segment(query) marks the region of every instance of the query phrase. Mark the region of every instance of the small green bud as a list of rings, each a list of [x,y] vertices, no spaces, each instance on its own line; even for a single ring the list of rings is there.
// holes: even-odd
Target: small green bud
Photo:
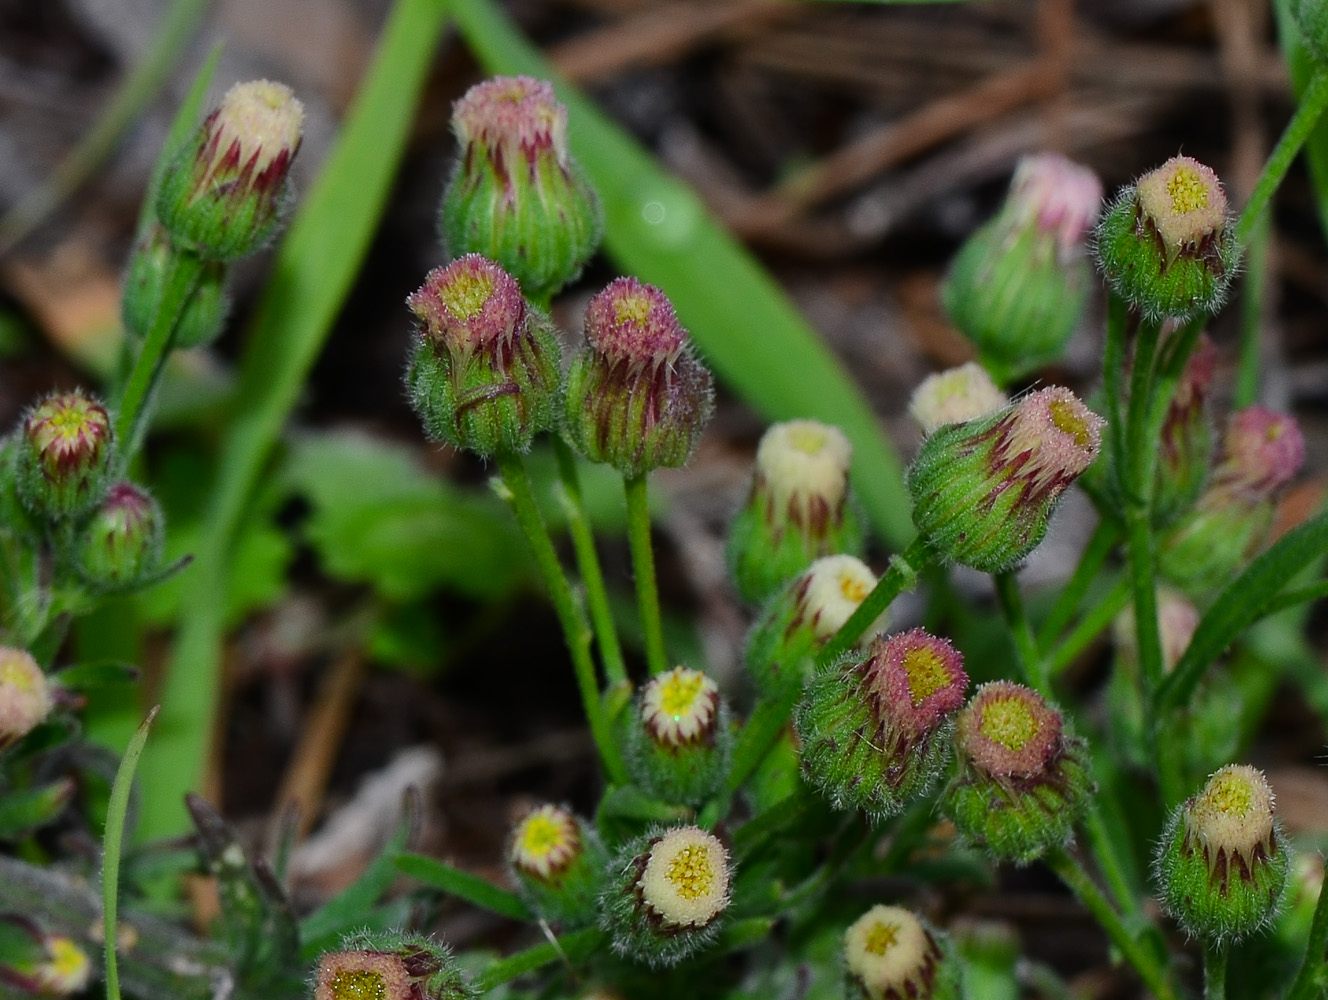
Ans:
[[[1215,375],[1218,358],[1216,346],[1205,334],[1188,361],[1168,408],[1160,436],[1153,502],[1154,521],[1159,524],[1169,524],[1195,504],[1206,483],[1213,446],[1213,433],[1206,406]]]
[[[594,921],[607,856],[594,829],[564,808],[546,804],[530,812],[515,827],[510,840],[507,856],[523,897],[538,916],[552,924],[564,927],[584,926]]]
[[[717,790],[726,775],[732,740],[728,710],[714,681],[699,671],[678,667],[651,678],[638,693],[626,741],[626,763],[632,779],[649,794],[663,801],[697,805]]]
[[[496,264],[474,253],[430,272],[421,288],[409,297],[406,303],[422,323],[406,377],[412,403],[430,438],[489,457],[500,451],[525,452],[536,433],[550,429],[556,421],[560,351],[548,319],[527,304],[516,281]]]
[[[52,687],[41,668],[29,653],[17,648],[0,646],[0,751],[14,745],[46,719],[54,705]]]
[[[1092,793],[1084,743],[1066,732],[1060,713],[1031,689],[1005,680],[983,684],[960,714],[955,729],[961,767],[947,791],[941,807],[964,837],[999,858],[1028,863],[1052,847],[1064,846],[1073,836],[1073,827]]]
[[[566,137],[567,113],[549,83],[526,76],[498,77],[474,86],[453,107],[453,126],[462,152],[442,202],[439,223],[444,244],[452,256],[476,252],[501,264],[533,299],[544,302],[577,276],[600,243],[603,221],[598,199],[570,152]]]
[[[1100,269],[1114,291],[1132,307],[1154,322],[1169,317],[1180,319],[1216,312],[1222,305],[1241,253],[1228,217],[1227,198],[1214,171],[1190,157],[1176,156],[1123,190],[1105,214],[1096,231],[1095,247]]]
[[[972,422],[945,425],[926,438],[907,476],[915,526],[941,557],[991,574],[1016,567],[1042,540],[1060,496],[1097,457],[1104,420],[1086,408],[1068,388],[1051,387],[1027,394],[1010,407]]]
[[[845,933],[843,951],[846,975],[846,995],[853,1000],[950,1000],[959,996],[956,963],[948,960],[938,935],[908,910],[896,906],[876,905],[851,925]]]
[[[35,516],[51,520],[73,519],[86,513],[100,502],[106,491],[114,454],[114,437],[111,419],[104,405],[80,391],[48,396],[30,410],[23,420],[15,448],[15,485],[20,502]]]
[[[815,656],[839,630],[876,585],[876,578],[868,567],[853,555],[832,555],[818,559],[769,601],[748,637],[745,658],[750,673],[759,691],[766,695],[777,695],[792,683],[803,684],[813,676]],[[887,608],[864,633],[860,645],[888,627],[890,614]]]
[[[683,466],[690,458],[713,411],[711,374],[692,354],[686,330],[681,326],[671,303],[660,289],[629,277],[618,278],[590,300],[583,323],[589,348],[575,355],[567,376],[565,422],[568,439],[590,460],[610,464],[628,478],[642,475],[655,468]]]
[[[671,966],[696,953],[714,941],[729,903],[733,872],[726,848],[716,836],[696,826],[681,826],[632,839],[620,849],[609,867],[609,884],[601,900],[601,927],[609,936],[615,953],[654,967]]]
[[[342,943],[342,950],[323,953],[315,974],[313,1000],[474,1000],[475,994],[466,982],[447,948],[425,937],[393,931],[362,931],[348,936]]]
[[[1085,252],[1085,239],[1097,216],[1102,198],[1102,187],[1094,172],[1053,153],[1024,157],[1016,169],[1007,200],[999,215],[972,235],[959,252],[942,287],[942,299],[951,318],[994,370],[1014,376],[1058,357],[1082,316],[1093,281]]]
[[[966,422],[987,416],[1009,406],[1011,401],[996,385],[984,368],[975,362],[969,363],[929,376],[913,392],[908,407],[909,414],[920,427],[925,435],[929,435],[946,424]]]
[[[841,669],[830,669],[813,678],[793,718],[802,746],[803,774],[839,809],[859,809],[875,821],[898,813],[932,787],[950,756],[950,718],[962,703],[968,679],[962,667],[962,655],[947,641],[917,629],[873,640],[866,658],[847,661]]]
[[[175,243],[212,260],[231,260],[258,251],[274,233],[288,192],[287,174],[302,140],[303,108],[287,86],[267,81],[253,81],[234,85],[174,158],[163,177],[156,204],[158,218]]]
[[[1175,809],[1163,836],[1155,866],[1166,909],[1187,933],[1213,943],[1241,939],[1269,924],[1281,903],[1290,867],[1290,851],[1274,812],[1274,795],[1263,773],[1250,765],[1227,765],[1213,774],[1200,793]]]
[[[0,914],[0,938],[5,945],[0,951],[0,983],[14,988],[22,995],[56,998],[68,997],[86,990],[91,978],[92,964],[86,951],[74,940],[64,935],[45,931],[36,922],[22,915]]]
[[[122,316],[126,331],[140,340],[146,338],[156,317],[167,279],[177,257],[196,256],[193,252],[175,247],[163,227],[153,224],[133,252],[125,279],[122,306]],[[229,307],[225,287],[226,265],[215,259],[200,262],[197,285],[180,313],[174,333],[174,347],[189,348],[210,343],[222,330]]]
[[[163,516],[157,503],[144,489],[127,482],[119,482],[111,488],[84,528],[79,553],[79,569],[90,583],[107,590],[120,590],[134,585],[156,570],[160,562],[163,544]]]
[[[753,604],[764,601],[815,558],[836,553],[860,554],[862,542],[859,518],[849,499],[848,479],[853,448],[840,429],[810,420],[800,420],[771,426],[759,443],[749,496],[730,527],[726,551],[732,576],[742,597]]]

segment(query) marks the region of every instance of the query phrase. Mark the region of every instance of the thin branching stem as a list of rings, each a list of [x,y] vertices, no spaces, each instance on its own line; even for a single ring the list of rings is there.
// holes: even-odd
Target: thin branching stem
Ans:
[[[1049,677],[1026,613],[1016,574],[1012,571],[993,574],[997,598],[1010,633],[1021,670],[1027,684],[1045,697],[1051,697]]]
[[[628,521],[629,542],[633,564],[643,638],[649,672],[654,675],[670,669],[664,642],[651,533],[646,474],[636,476],[624,476],[624,482]]]

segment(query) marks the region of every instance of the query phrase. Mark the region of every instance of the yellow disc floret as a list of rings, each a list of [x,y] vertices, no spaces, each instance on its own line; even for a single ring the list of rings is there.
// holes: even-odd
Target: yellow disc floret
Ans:
[[[547,879],[565,869],[576,856],[580,848],[580,836],[575,818],[566,811],[554,805],[544,805],[534,810],[521,821],[514,832],[510,854],[512,863],[520,870],[541,879]]]
[[[844,940],[845,963],[849,974],[870,1000],[900,997],[930,998],[940,951],[934,940],[914,914],[900,907],[876,905],[847,929]]]
[[[642,902],[668,927],[702,928],[711,923],[728,905],[730,874],[726,852],[721,842],[711,834],[697,827],[684,827],[667,832],[651,847],[644,870],[638,882]]]
[[[642,692],[641,721],[658,742],[676,746],[705,736],[714,726],[719,703],[717,685],[702,672],[680,667],[652,678]]]

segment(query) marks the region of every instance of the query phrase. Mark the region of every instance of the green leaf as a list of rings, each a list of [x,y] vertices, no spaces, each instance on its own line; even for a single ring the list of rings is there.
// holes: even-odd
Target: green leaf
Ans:
[[[571,86],[558,80],[539,52],[506,20],[491,0],[451,0],[450,6],[471,49],[491,73],[528,74],[552,80],[569,111],[569,136],[575,153],[600,194],[606,217],[605,247],[623,269],[664,288],[707,359],[721,378],[772,421],[810,417],[840,426],[854,444],[854,486],[881,536],[893,547],[902,548],[914,534],[899,460],[872,410],[848,374],[757,261],[719,225],[689,187],[661,169],[649,153]]]
[[[604,940],[604,932],[596,928],[587,928],[561,936],[554,942],[537,945],[493,964],[476,978],[474,986],[478,992],[484,993],[525,973],[533,971],[557,961],[565,961],[572,964],[578,963],[589,957]]]
[[[127,663],[111,660],[105,660],[78,664],[59,670],[52,678],[62,687],[69,690],[80,691],[120,687],[133,684],[139,679],[140,673],[137,667]]]
[[[344,432],[303,436],[294,443],[288,472],[297,491],[307,496],[313,510],[304,531],[332,576],[368,584],[390,601],[407,602],[444,587],[474,598],[491,599],[504,595],[530,575],[530,562],[521,535],[504,505],[488,491],[465,491],[424,470],[409,449],[358,433]]]
[[[521,921],[529,921],[533,919],[529,910],[517,896],[477,876],[464,872],[436,859],[418,854],[403,854],[398,857],[396,863],[399,870],[421,882],[448,894],[456,896],[484,909]]]
[[[1310,562],[1328,552],[1328,512],[1316,516],[1288,532],[1255,560],[1223,590],[1202,618],[1188,647],[1175,668],[1158,690],[1156,697],[1159,709],[1175,708],[1187,702],[1209,665],[1217,659],[1245,629],[1258,620],[1275,600],[1281,587]]]
[[[7,790],[0,797],[0,840],[12,840],[17,839],[39,828],[54,819],[63,809],[76,790],[73,779],[65,778],[48,785],[36,788],[19,790]]]

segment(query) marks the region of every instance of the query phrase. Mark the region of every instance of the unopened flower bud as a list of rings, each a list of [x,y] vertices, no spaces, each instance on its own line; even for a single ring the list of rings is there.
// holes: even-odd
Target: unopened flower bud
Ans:
[[[421,936],[389,931],[364,931],[348,936],[342,943],[342,950],[325,953],[320,957],[314,980],[313,1000],[473,1000],[475,993],[466,982],[447,948]]]
[[[88,581],[100,588],[115,590],[134,585],[156,570],[161,558],[163,543],[163,516],[157,502],[142,488],[127,482],[119,482],[111,488],[84,528],[79,554],[79,569]]]
[[[566,137],[567,115],[548,82],[524,76],[495,78],[474,86],[453,107],[453,127],[462,151],[441,205],[440,230],[449,254],[479,253],[500,263],[535,301],[545,301],[578,275],[601,241],[602,213],[594,191],[570,153]]]
[[[896,906],[876,905],[851,925],[844,935],[844,955],[848,996],[854,1000],[947,1000],[958,996],[954,961],[948,961],[937,934],[926,926],[912,912]]]
[[[951,717],[962,703],[968,681],[959,652],[948,642],[919,628],[887,637],[876,637],[866,656],[815,676],[795,712],[795,724],[802,743],[804,775],[839,809],[859,809],[875,820],[894,815],[931,788],[950,757]]]
[[[686,331],[681,325],[670,302],[661,290],[630,277],[616,279],[588,302],[584,325],[588,348],[575,356],[567,376],[565,426],[569,440],[591,460],[611,465],[630,478],[660,467],[678,467],[688,462],[713,411],[710,372],[693,356]]]
[[[158,314],[171,270],[180,258],[196,256],[193,251],[175,247],[164,228],[153,224],[133,252],[125,278],[122,305],[122,316],[127,333],[141,340],[147,337]],[[173,345],[179,348],[190,348],[211,342],[222,330],[229,306],[225,288],[226,264],[216,260],[197,261],[199,276],[193,291],[180,309],[175,327]]]
[[[15,485],[20,502],[35,516],[51,520],[78,518],[97,505],[106,492],[114,451],[114,435],[110,416],[102,404],[84,393],[76,391],[52,395],[37,404],[23,419],[15,449]]]
[[[632,839],[620,850],[609,868],[611,882],[602,898],[600,927],[610,935],[613,949],[618,954],[652,966],[672,966],[713,942],[729,904],[733,872],[725,846],[716,836],[696,826],[682,826]]]
[[[1159,568],[1168,579],[1183,586],[1202,589],[1220,582],[1255,553],[1264,542],[1272,522],[1277,494],[1294,479],[1304,459],[1304,439],[1293,417],[1253,406],[1231,416],[1223,441],[1222,454],[1209,485],[1194,508],[1181,519],[1159,552]]]
[[[1160,436],[1153,501],[1153,513],[1156,524],[1168,524],[1195,504],[1207,480],[1213,445],[1212,429],[1206,406],[1216,372],[1218,352],[1211,340],[1204,334],[1188,361],[1168,408]]]
[[[943,800],[943,808],[961,834],[996,857],[1027,863],[1049,848],[1066,845],[1092,790],[1083,742],[1067,732],[1059,712],[1032,689],[1007,681],[995,681],[982,685],[958,717],[955,736],[962,767]]]
[[[0,751],[15,744],[42,722],[50,712],[54,703],[50,684],[41,668],[29,653],[18,648],[0,646]]]
[[[1043,539],[1053,510],[1066,489],[1097,458],[1103,421],[1066,388],[1050,387],[1026,395],[1010,407],[982,419],[941,427],[925,440],[907,476],[916,527],[942,558],[994,574],[1017,566]]]
[[[19,994],[51,998],[64,998],[81,992],[88,986],[91,976],[92,964],[86,951],[74,940],[66,936],[45,931],[34,921],[24,916],[7,914],[0,916],[0,934],[5,946],[0,952],[0,983],[17,989]]]
[[[1096,231],[1095,248],[1101,270],[1114,291],[1132,307],[1155,322],[1167,317],[1182,319],[1214,312],[1222,305],[1241,254],[1228,215],[1228,200],[1214,171],[1188,156],[1176,156],[1124,189],[1105,214]]]
[[[564,927],[582,926],[593,921],[607,856],[594,829],[567,810],[554,805],[544,805],[528,813],[514,828],[508,850],[508,859],[523,896],[536,914],[550,923]]]
[[[812,677],[816,655],[839,630],[876,585],[876,577],[862,561],[851,555],[832,555],[817,559],[769,601],[748,637],[745,656],[747,665],[758,690],[767,695],[777,694],[792,684],[803,684]],[[860,643],[866,642],[889,625],[889,612],[887,608],[864,633]]]
[[[1053,153],[1025,157],[1017,167],[1006,202],[999,215],[972,235],[958,253],[941,291],[949,317],[978,348],[985,362],[1005,376],[1019,374],[1058,357],[1082,316],[1092,282],[1084,241],[1098,214],[1102,198],[1102,186],[1092,171]]]
[[[1009,406],[1011,401],[996,385],[983,367],[975,362],[969,363],[929,376],[913,391],[908,407],[909,414],[927,435],[947,424],[966,422],[987,416]]]
[[[859,553],[862,545],[859,517],[850,502],[848,480],[853,448],[840,429],[811,420],[798,420],[771,426],[759,444],[748,498],[730,526],[727,553],[732,576],[740,594],[751,603],[763,602],[815,558],[836,553]]]
[[[1155,867],[1167,910],[1189,934],[1213,943],[1242,938],[1266,925],[1276,913],[1286,887],[1291,853],[1274,814],[1274,795],[1263,773],[1250,765],[1229,765],[1214,772],[1200,793],[1174,810],[1161,843]]]
[[[552,428],[556,419],[560,352],[553,330],[545,317],[527,304],[516,281],[498,265],[474,253],[430,272],[423,286],[406,300],[421,324],[407,376],[412,402],[430,437],[489,457],[499,452],[527,451],[536,433]]]
[[[208,259],[231,260],[259,250],[274,232],[287,194],[287,175],[302,140],[303,108],[287,86],[267,81],[253,81],[234,85],[177,155],[163,177],[156,204],[158,218],[176,243]]]
[[[716,683],[700,671],[678,667],[651,678],[639,692],[629,724],[625,755],[629,773],[635,782],[652,797],[669,802],[696,805],[716,791],[726,775],[732,740],[727,706],[722,702]]]

